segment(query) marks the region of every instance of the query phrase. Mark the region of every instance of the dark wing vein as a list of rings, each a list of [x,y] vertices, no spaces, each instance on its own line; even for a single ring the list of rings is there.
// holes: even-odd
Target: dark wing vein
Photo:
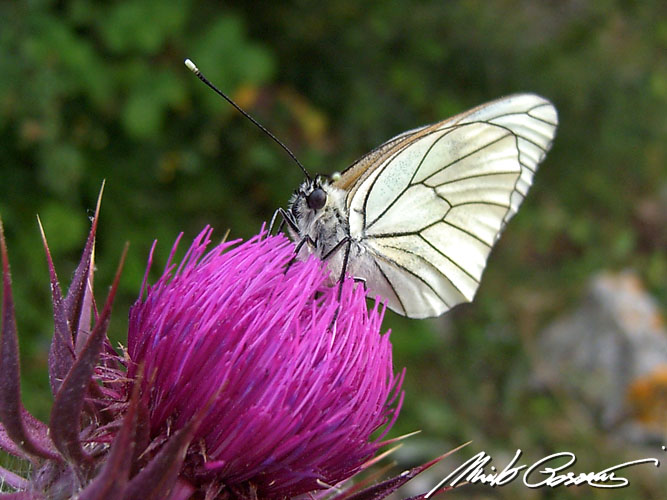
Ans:
[[[519,174],[519,172],[515,171],[503,171],[499,172],[494,172],[478,174],[466,176],[461,177],[440,183],[431,187],[435,188],[465,180],[476,178],[498,175]],[[445,201],[450,202],[445,199]]]
[[[448,303],[430,283],[420,276],[401,264],[382,255],[378,255],[378,257],[399,268],[405,272],[413,276],[427,286],[448,308],[450,307]],[[384,245],[385,247],[412,255],[416,257],[434,270],[448,281],[451,285],[454,288],[463,296],[459,288],[452,282],[450,278],[440,271],[422,256],[409,250],[389,245]]]
[[[411,180],[404,189],[403,188],[375,219],[369,224],[367,224],[367,211],[366,209],[369,197],[376,183],[384,171],[398,155],[407,149],[413,143],[408,143],[403,147],[398,150],[385,162],[386,164],[382,171],[375,177],[365,195],[363,206],[363,228],[369,228],[383,216],[405,192],[410,187],[413,185],[411,181],[426,157],[436,143],[449,133],[449,130],[447,133],[437,139],[428,149],[424,154],[419,162],[417,167],[414,172]],[[420,141],[433,134],[441,132],[441,130],[436,130],[421,137]]]
[[[457,158],[450,162],[442,166],[430,175],[419,182],[415,183],[414,179],[426,158],[435,146],[452,132],[468,125],[483,123],[490,126],[495,126],[497,125],[480,121],[467,123],[446,128],[442,128],[428,134],[420,138],[420,140],[436,132],[440,132],[443,134],[435,140],[423,154],[414,171],[409,182],[385,207],[382,212],[377,215],[372,222],[368,223],[366,209],[368,200],[372,191],[382,172],[375,178],[366,193],[364,200],[364,213],[363,215],[364,223],[363,227],[368,229],[385,215],[388,210],[393,206],[410,187],[417,185],[433,188],[435,186],[427,186],[425,181],[440,173],[464,159],[492,146],[513,133],[505,127],[499,126],[497,127],[507,130],[508,134],[502,136],[489,142],[470,152]],[[408,144],[397,152],[386,162],[387,166],[401,153],[412,144]],[[470,176],[456,179],[450,182],[454,182],[476,176]],[[451,205],[451,203],[445,198],[436,193],[436,195]],[[482,175],[496,175],[494,173]]]
[[[451,162],[443,166],[432,174],[425,178],[421,183],[423,183],[427,180],[459,162],[464,159],[477,153],[498,142],[507,137],[507,135],[503,135],[497,139],[485,144],[474,150],[468,153],[457,158]],[[491,124],[484,122],[473,122],[453,127],[449,131],[449,132],[468,125],[473,124],[483,123],[492,126],[496,126],[495,124]],[[513,132],[507,131],[511,134]],[[503,126],[498,128],[504,128]]]
[[[549,103],[544,102],[546,103],[541,103],[531,108],[525,112],[528,115],[532,118],[536,120],[540,121],[548,125],[552,125],[555,129],[558,125],[559,124],[551,122],[540,117],[532,115],[531,112],[538,108],[546,106],[550,106],[553,104]]]
[[[480,204],[485,205],[501,207],[507,209],[511,209],[511,206],[505,205],[504,204],[495,202],[487,201],[475,200],[477,201],[468,201],[459,203],[455,205],[452,205],[452,208],[467,205],[476,205]]]
[[[508,127],[504,125],[494,123],[490,123],[490,125],[505,129],[516,138],[520,138],[532,144],[542,151],[545,155],[548,151],[548,149],[546,149],[536,142],[529,138],[519,134],[513,131]],[[520,153],[520,151],[517,144],[517,149]],[[485,123],[484,121],[480,123]],[[514,113],[517,114],[519,113]],[[508,116],[510,115],[505,115]]]
[[[373,261],[377,269],[385,280],[391,289],[398,301],[403,313],[407,313],[407,309],[406,309],[404,304],[395,287],[391,281],[382,269],[378,263],[374,258]]]
[[[472,275],[458,263],[449,257],[441,251],[436,247],[422,235],[419,232],[418,236],[439,254],[458,268],[465,274],[469,276],[475,283],[479,284],[479,280]],[[465,295],[462,293],[463,297]]]
[[[491,245],[490,245],[479,237],[473,233],[450,222],[444,219],[440,221],[437,222],[439,223],[443,223],[466,234],[471,237],[483,244],[485,246],[491,249]],[[421,230],[427,229],[427,227],[426,227]]]
[[[551,105],[552,104],[544,102],[534,106],[527,110],[518,112],[517,111],[502,113],[494,116],[485,120],[477,120],[480,122],[489,123],[493,120],[505,117],[517,115],[527,115],[534,119],[541,121],[544,123],[557,127],[557,124],[548,121],[534,116],[529,113],[540,107]],[[464,122],[464,124],[470,123],[474,123],[477,121],[472,121],[468,122]]]

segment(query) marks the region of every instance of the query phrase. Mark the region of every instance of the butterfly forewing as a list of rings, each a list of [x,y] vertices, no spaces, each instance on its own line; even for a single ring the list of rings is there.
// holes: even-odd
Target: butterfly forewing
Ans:
[[[380,159],[384,157],[387,152],[392,150],[396,145],[400,145],[406,138],[415,136],[420,132],[430,126],[425,126],[404,132],[396,136],[377,147],[368,153],[351,165],[341,174],[341,178],[334,184],[341,189],[348,190],[348,201],[358,185],[358,180],[363,176],[369,173],[369,166],[377,164]]]
[[[557,125],[557,112],[550,102],[536,95],[520,94],[497,100],[439,123],[410,131],[393,138],[351,166],[333,186],[347,190],[346,206],[349,216],[350,237],[364,246],[375,262],[367,267],[365,279],[370,295],[379,294],[388,301],[389,307],[410,317],[438,316],[458,303],[472,300],[491,249],[509,219],[516,213],[530,186],[537,166],[550,147]]]

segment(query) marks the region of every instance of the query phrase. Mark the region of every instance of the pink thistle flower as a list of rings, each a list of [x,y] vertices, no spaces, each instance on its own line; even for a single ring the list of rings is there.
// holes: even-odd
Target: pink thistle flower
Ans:
[[[128,342],[128,355],[134,363],[128,372],[131,377],[139,364],[144,368],[143,393],[149,413],[151,440],[158,440],[187,425],[207,403],[211,406],[196,431],[181,474],[196,490],[221,493],[234,497],[285,498],[335,485],[359,471],[383,443],[382,439],[398,415],[403,395],[400,390],[402,374],[394,375],[389,335],[379,333],[383,314],[376,306],[368,312],[363,288],[346,279],[339,304],[336,289],[326,286],[327,274],[321,262],[315,259],[293,262],[294,247],[285,237],[260,235],[242,244],[222,243],[206,252],[212,231],[208,227],[196,238],[179,266],[171,264],[178,240],[163,275],[131,309]],[[331,325],[338,307],[341,311],[332,329]]]
[[[21,404],[18,341],[8,255],[0,220],[0,254],[2,309],[0,333],[0,449],[29,467],[19,474],[0,466],[0,485],[15,492],[0,496],[33,500],[193,500],[279,498],[303,496],[333,500],[380,500],[443,457],[372,485],[373,477],[343,490],[329,488],[375,463],[388,451],[372,459],[399,413],[403,395],[400,388],[404,373],[393,374],[389,336],[380,334],[382,313],[376,306],[368,312],[363,289],[347,279],[339,302],[336,288],[328,288],[323,263],[313,260],[291,264],[294,247],[283,237],[267,237],[263,234],[241,244],[223,243],[206,252],[212,230],[206,228],[195,240],[179,266],[172,265],[176,244],[162,277],[152,286],[142,285],[141,297],[131,309],[128,352],[117,353],[108,342],[107,331],[121,268],[100,311],[93,298],[93,251],[99,204],[88,239],[67,294],[63,295],[44,236],[54,315],[54,334],[49,355],[49,376],[54,402],[48,425],[34,418]]]

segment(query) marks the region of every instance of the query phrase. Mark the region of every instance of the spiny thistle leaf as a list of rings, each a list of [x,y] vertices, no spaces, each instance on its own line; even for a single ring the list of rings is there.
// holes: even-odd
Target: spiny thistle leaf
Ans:
[[[88,331],[90,325],[82,324],[82,320],[89,316],[92,297],[91,288],[89,284],[92,280],[92,274],[95,239],[104,187],[104,181],[100,190],[90,231],[79,263],[75,271],[65,299],[65,307],[70,327],[75,344],[75,349],[78,354],[87,339],[82,333]]]
[[[73,340],[64,305],[62,294],[52,258],[41,221],[38,216],[38,222],[45,251],[50,279],[50,285],[52,296],[54,324],[54,332],[49,357],[50,372],[49,375],[52,393],[55,395],[58,391],[63,380],[66,376],[75,360]]]
[[[44,496],[36,492],[21,491],[23,492],[18,492],[6,494],[2,494],[0,497],[4,500],[46,500]]]
[[[112,307],[128,247],[126,245],[123,252],[113,283],[102,312],[84,348],[66,376],[54,401],[49,425],[55,446],[66,459],[79,465],[84,465],[92,459],[83,449],[80,439],[80,418],[86,395],[86,389],[90,383],[97,361],[105,339]]]
[[[399,475],[349,495],[348,492],[344,492],[340,495],[335,496],[332,500],[380,500],[385,498],[392,493],[419,474],[442,460],[453,453],[468,445],[468,442],[426,463],[403,472]],[[424,499],[428,492],[412,498],[411,500]],[[438,490],[438,493],[452,488],[449,487]],[[429,498],[433,497],[434,492]]]
[[[168,439],[166,443],[155,456],[128,484],[126,492],[126,500],[160,500],[166,498],[178,478],[178,474],[185,458],[186,453],[201,419],[193,419]]]
[[[187,499],[192,492],[189,486],[179,476],[186,454],[198,428],[222,391],[220,387],[191,419],[185,426],[168,438],[166,442],[146,466],[128,483],[125,500],[160,500],[166,498],[177,500],[169,494],[175,489],[179,490],[175,498],[180,498],[179,492],[185,494],[183,498]],[[143,366],[140,366],[136,379],[134,390],[138,392],[142,382]]]
[[[0,251],[2,255],[3,293],[3,308],[0,344],[0,379],[3,387],[0,391],[0,420],[8,437],[26,454],[35,457],[56,459],[57,455],[50,451],[49,443],[39,439],[27,430],[24,418],[25,411],[21,402],[20,387],[20,374],[18,340],[11,283],[11,278],[8,257],[2,222],[0,220]]]
[[[27,489],[29,482],[24,478],[8,470],[3,467],[0,467],[0,485],[7,485],[15,489],[20,490]]]
[[[140,399],[140,387],[143,373],[140,371],[135,381],[132,393],[127,410],[120,428],[109,451],[105,464],[96,477],[79,495],[78,500],[96,500],[100,499],[111,500],[124,500],[132,464],[128,457],[134,455],[135,439],[137,424],[137,410]]]
[[[68,292],[64,300],[64,312],[54,314],[55,330],[49,353],[49,373],[52,395],[56,395],[64,378],[70,369],[75,359],[74,346],[78,337],[80,321],[86,309],[85,302],[93,252],[102,194],[104,187],[104,182],[98,197],[95,214],[82,256],[73,276]],[[46,250],[54,297],[54,310],[56,306],[55,289],[60,295],[60,287],[56,284],[55,288],[53,280],[55,273],[42,228],[40,222],[40,228]],[[67,327],[67,335],[64,331],[61,318],[64,314]]]

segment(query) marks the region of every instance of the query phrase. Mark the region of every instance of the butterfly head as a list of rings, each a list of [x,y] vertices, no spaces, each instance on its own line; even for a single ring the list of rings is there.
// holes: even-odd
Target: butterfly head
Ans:
[[[311,179],[305,180],[295,192],[290,201],[289,208],[301,236],[310,235],[313,240],[324,235],[319,233],[336,234],[340,231],[345,231],[346,220],[344,216],[343,200],[345,193],[335,186],[335,177],[318,175]]]
[[[322,211],[327,205],[329,197],[329,179],[323,176],[316,176],[315,178],[304,181],[292,197],[291,204],[292,210],[305,215],[306,211],[314,215]]]

